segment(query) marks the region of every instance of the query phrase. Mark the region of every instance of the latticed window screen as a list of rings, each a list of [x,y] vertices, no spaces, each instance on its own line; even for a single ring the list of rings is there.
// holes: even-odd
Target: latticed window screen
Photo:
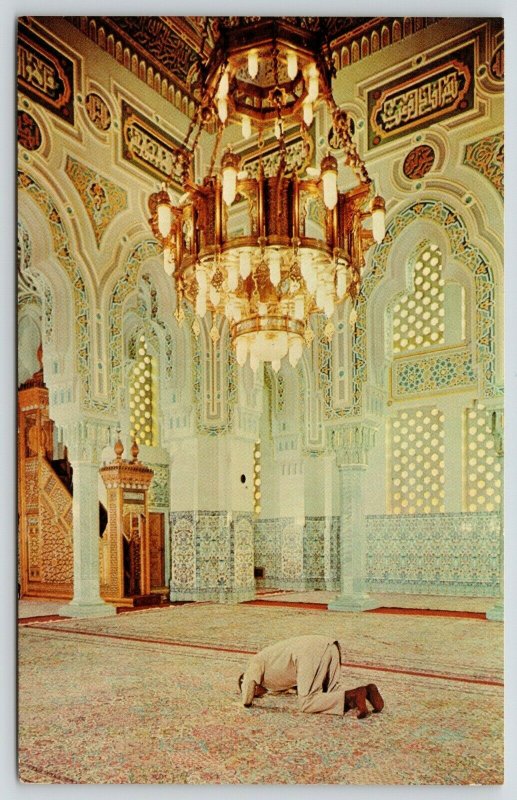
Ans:
[[[254,511],[256,515],[260,514],[261,508],[261,447],[260,440],[256,440],[254,447],[254,478],[253,482],[254,494]]]
[[[148,352],[145,337],[141,336],[139,340],[136,357],[136,362],[131,375],[129,391],[130,395],[130,411],[131,438],[136,440],[138,444],[151,446],[156,444],[156,433],[154,419],[154,376],[155,371],[153,363],[154,359]]]
[[[391,421],[391,513],[398,514],[427,513],[444,513],[445,484],[444,479],[444,415],[435,407],[400,411]]]
[[[444,319],[445,315],[444,302],[444,281],[442,275],[442,255],[436,244],[430,244],[421,253],[414,267],[414,291],[406,293],[398,299],[392,310],[393,332],[393,354],[406,352],[444,343]]]
[[[493,511],[499,509],[501,502],[501,489],[502,483],[501,464],[496,454],[493,436],[491,432],[490,413],[483,405],[479,404],[475,408],[466,410],[464,434],[466,474],[464,500],[464,509],[470,512]]]

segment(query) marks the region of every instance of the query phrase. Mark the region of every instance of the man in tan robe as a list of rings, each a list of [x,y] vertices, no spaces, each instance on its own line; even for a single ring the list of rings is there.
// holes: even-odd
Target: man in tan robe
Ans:
[[[251,658],[246,671],[238,678],[244,706],[251,707],[254,698],[263,696],[267,691],[282,692],[296,687],[300,710],[307,713],[321,713],[341,715],[353,707],[358,709],[357,717],[362,718],[368,715],[366,700],[370,702],[375,713],[382,710],[384,702],[376,686],[372,684],[347,691],[341,684],[341,653],[338,641],[321,635],[306,635],[289,638],[266,647]]]

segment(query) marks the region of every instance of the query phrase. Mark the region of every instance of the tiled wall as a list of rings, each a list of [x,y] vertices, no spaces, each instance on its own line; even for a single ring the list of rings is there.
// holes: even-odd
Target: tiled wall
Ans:
[[[501,517],[498,512],[488,513],[463,513],[384,515],[367,517],[366,587],[369,591],[468,596],[498,596],[501,590],[499,585],[502,555]]]
[[[170,582],[171,600],[212,600],[222,602],[239,602],[253,598],[255,593],[253,566],[253,531],[251,515],[208,511],[187,511],[183,512],[171,512],[170,519],[171,553],[171,578]]]
[[[335,517],[305,517],[304,525],[292,518],[260,519],[254,522],[255,566],[264,569],[264,576],[257,585],[265,587],[299,589],[323,589],[334,590],[339,588],[339,519]]]

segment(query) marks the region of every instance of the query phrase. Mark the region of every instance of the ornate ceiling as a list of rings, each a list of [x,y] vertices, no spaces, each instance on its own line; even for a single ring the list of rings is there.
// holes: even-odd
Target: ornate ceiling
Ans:
[[[219,35],[229,28],[235,28],[260,20],[260,17],[218,17],[126,16],[122,17],[77,16],[66,19],[130,70],[137,73],[145,82],[185,110],[192,110],[191,100],[195,102],[193,80],[200,62],[208,58]],[[430,17],[283,17],[282,20],[297,29],[314,33],[335,53],[338,67],[369,56],[373,52],[388,46],[436,22],[438,18]]]

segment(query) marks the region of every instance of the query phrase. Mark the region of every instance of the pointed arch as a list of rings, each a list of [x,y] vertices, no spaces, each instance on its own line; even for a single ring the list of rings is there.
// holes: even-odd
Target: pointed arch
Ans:
[[[25,192],[37,206],[48,221],[54,255],[72,288],[74,313],[75,317],[74,336],[75,369],[81,380],[81,404],[87,407],[92,405],[91,368],[91,333],[90,304],[85,281],[81,271],[72,254],[69,232],[49,193],[29,174],[20,170],[18,174],[18,192]]]
[[[451,257],[469,271],[473,277],[475,290],[475,333],[477,362],[481,365],[484,397],[499,396],[503,390],[497,385],[496,370],[495,290],[494,269],[480,248],[473,244],[464,221],[454,209],[443,201],[429,200],[415,203],[400,211],[389,223],[384,240],[374,249],[371,269],[363,281],[358,306],[358,332],[354,344],[354,352],[358,360],[366,363],[367,336],[366,331],[366,312],[373,292],[384,277],[394,252],[400,245],[401,235],[417,221],[434,223],[443,243]],[[421,237],[421,230],[415,227],[415,236]],[[366,380],[366,366],[361,379]]]

